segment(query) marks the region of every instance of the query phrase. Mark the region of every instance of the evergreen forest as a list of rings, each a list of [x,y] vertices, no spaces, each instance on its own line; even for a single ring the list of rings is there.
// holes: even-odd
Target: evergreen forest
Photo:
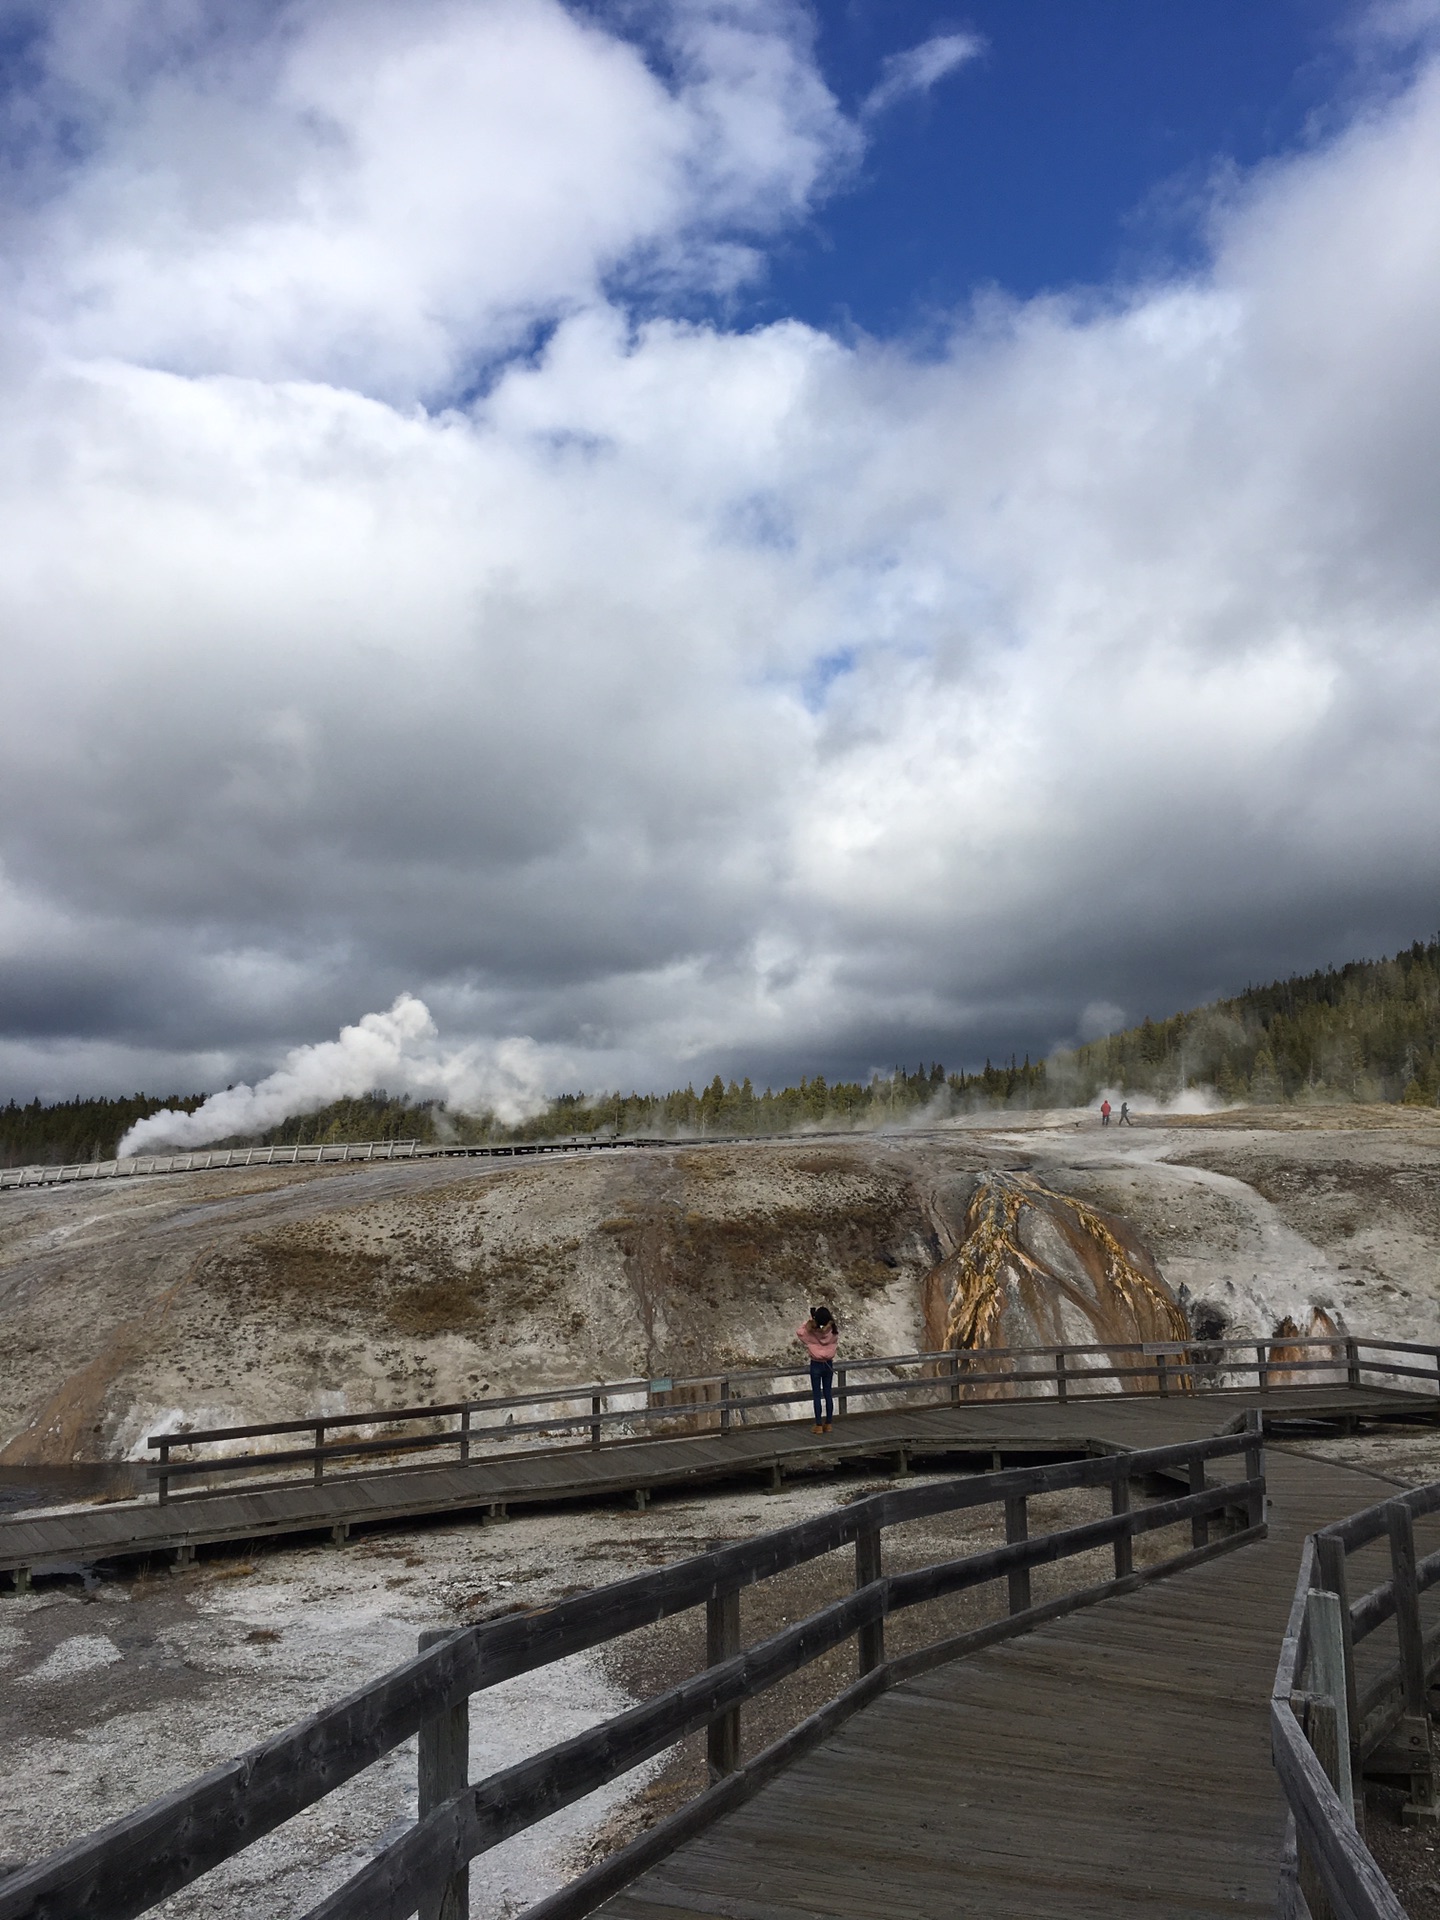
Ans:
[[[1224,1100],[1271,1104],[1286,1102],[1393,1102],[1432,1107],[1440,1096],[1440,941],[1440,935],[1382,960],[1357,962],[1280,981],[1162,1020],[1151,1020],[1051,1058],[1046,1065],[1054,1104],[1088,1104],[1105,1088],[1167,1097],[1188,1088],[1213,1088]]]

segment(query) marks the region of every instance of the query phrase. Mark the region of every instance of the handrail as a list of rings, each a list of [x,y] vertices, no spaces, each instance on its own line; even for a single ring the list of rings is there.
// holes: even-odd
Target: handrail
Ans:
[[[782,1420],[810,1403],[808,1386],[758,1394],[753,1385],[804,1380],[806,1362],[683,1377],[626,1378],[417,1406],[326,1414],[200,1430],[152,1433],[145,1443],[160,1456],[149,1468],[161,1504],[170,1501],[173,1482],[310,1466],[318,1483],[338,1461],[377,1462],[391,1456],[454,1450],[458,1464],[468,1464],[480,1448],[505,1447],[530,1435],[556,1445],[619,1446],[680,1421],[712,1421],[723,1434],[767,1414]],[[1376,1357],[1392,1350],[1389,1342],[1339,1334],[1254,1340],[1121,1342],[965,1350],[941,1349],[843,1359],[836,1364],[836,1408],[843,1422],[856,1402],[879,1396],[959,1405],[968,1399],[1038,1395],[1079,1400],[1118,1382],[1122,1390],[1185,1393],[1212,1390],[1204,1375],[1255,1376],[1262,1393],[1275,1390],[1275,1374],[1304,1374],[1309,1384],[1360,1386],[1362,1374],[1440,1381],[1440,1349],[1405,1344],[1400,1351],[1433,1354],[1435,1367],[1424,1370]],[[195,1450],[302,1433],[314,1435],[313,1446],[188,1456]],[[370,1437],[336,1441],[328,1436],[368,1426]],[[428,1430],[407,1433],[384,1430],[418,1425]],[[529,1409],[538,1417],[517,1421],[515,1412]],[[885,1370],[890,1378],[863,1378]]]
[[[1357,1830],[1354,1804],[1364,1769],[1409,1776],[1411,1803],[1433,1817],[1440,1800],[1440,1786],[1427,1692],[1440,1670],[1440,1629],[1424,1630],[1419,1607],[1421,1593],[1440,1583],[1440,1552],[1416,1557],[1414,1519],[1440,1510],[1440,1481],[1396,1495],[1316,1531],[1305,1544],[1271,1699],[1272,1754],[1290,1806],[1294,1828],[1299,1889],[1313,1920],[1403,1920],[1404,1910]],[[1348,1555],[1388,1536],[1391,1576],[1351,1602],[1347,1569]],[[1361,1687],[1354,1649],[1392,1617],[1396,1623],[1396,1655]]]
[[[0,1920],[75,1920],[102,1910],[109,1920],[131,1920],[311,1805],[420,1731],[421,1819],[315,1914],[411,1915],[438,1883],[454,1883],[473,1854],[620,1774],[696,1727],[709,1726],[712,1769],[729,1793],[706,1797],[705,1818],[742,1798],[813,1740],[897,1680],[1111,1595],[1177,1572],[1264,1536],[1264,1458],[1258,1415],[1243,1434],[891,1490],[805,1521],[541,1608],[444,1635],[408,1662],[244,1754],[0,1883]],[[706,1605],[711,1651],[706,1669],[669,1692],[475,1786],[467,1785],[455,1724],[471,1694],[700,1604]],[[861,1680],[766,1753],[741,1766],[738,1714],[741,1703],[852,1636],[857,1641]],[[856,1549],[855,1591],[746,1651],[740,1644],[738,1594],[747,1585],[850,1544]],[[1007,1544],[904,1573],[885,1572],[884,1530],[920,1517],[1003,1504]],[[1003,1578],[1009,1607],[1001,1620],[886,1661],[883,1625],[891,1613]],[[1110,1489],[1110,1514],[1055,1532],[1029,1535],[1026,1502],[1036,1495],[1081,1487]],[[1033,1605],[1032,1569],[1108,1545],[1113,1547],[1115,1578]],[[1189,1519],[1189,1549],[1137,1570],[1133,1565],[1134,1538]],[[1131,1480],[1155,1474],[1178,1476],[1190,1491],[1150,1506],[1130,1506]],[[1207,1464],[1242,1454],[1244,1477],[1207,1485]],[[570,1911],[578,1918],[604,1897],[593,1876],[583,1876]],[[1210,1525],[1228,1511],[1239,1529],[1212,1539]],[[674,1820],[663,1824],[671,1846],[683,1835]],[[685,1811],[693,1828],[700,1802]]]
[[[232,1148],[204,1147],[104,1161],[34,1163],[16,1168],[0,1168],[0,1191],[88,1181],[124,1179],[154,1175],[269,1165],[334,1164],[374,1160],[456,1158],[508,1158],[550,1153],[581,1153],[625,1147],[682,1146],[696,1143],[648,1136],[610,1136],[569,1139],[463,1144],[412,1139],[357,1142],[323,1142]]]

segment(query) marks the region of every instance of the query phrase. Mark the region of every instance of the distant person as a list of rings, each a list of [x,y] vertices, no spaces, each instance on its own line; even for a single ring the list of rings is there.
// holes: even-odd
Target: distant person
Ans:
[[[1133,1121],[1131,1117],[1128,1102],[1122,1102],[1118,1118],[1118,1125],[1129,1125],[1133,1126]]]
[[[833,1382],[834,1360],[838,1344],[838,1324],[830,1310],[823,1305],[812,1307],[809,1319],[796,1330],[796,1335],[810,1355],[809,1371],[814,1411],[814,1431],[819,1434],[830,1431],[833,1414]]]
[[[1103,1100],[1100,1110],[1102,1126],[1109,1127],[1112,1109],[1108,1099]]]

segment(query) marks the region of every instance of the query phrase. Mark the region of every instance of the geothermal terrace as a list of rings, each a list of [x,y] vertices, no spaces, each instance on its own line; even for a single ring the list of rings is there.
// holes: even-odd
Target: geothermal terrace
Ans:
[[[1307,1534],[1435,1475],[1435,1360],[1402,1350],[1435,1345],[1436,1136],[1426,1122],[1146,1127],[1118,1142],[1066,1123],[870,1140],[674,1147],[552,1163],[254,1168],[6,1194],[0,1304],[19,1367],[1,1383],[10,1515],[0,1526],[6,1745],[27,1785],[0,1812],[1,1913],[62,1911],[23,1891],[54,1848],[77,1842],[359,1686],[388,1701],[421,1630],[462,1630],[428,1661],[510,1660],[470,1703],[468,1778],[480,1783],[568,1739],[616,1748],[627,1713],[738,1660],[748,1671],[802,1621],[839,1620],[838,1641],[642,1759],[556,1811],[473,1860],[473,1911],[755,1912],[1108,1911],[1183,1912],[1274,1911],[1287,1803],[1270,1762],[1269,1697]],[[340,1891],[355,1874],[416,1872],[413,1835],[440,1820],[459,1776],[422,1732],[418,1805],[414,1728],[399,1735],[338,1787],[168,1896],[166,1913],[404,1911],[405,1889],[348,1909]],[[852,1404],[825,1437],[781,1403],[794,1323],[813,1296],[835,1304],[849,1357],[933,1355],[854,1374]],[[908,1602],[958,1560],[987,1580]],[[355,1418],[378,1408],[470,1407],[410,1423]],[[297,1420],[308,1430],[210,1441],[199,1434]],[[1260,1500],[1245,1415],[1267,1422]],[[594,1877],[616,1848],[633,1850],[624,1886]],[[624,1611],[636,1580],[651,1582],[643,1626]],[[145,1468],[173,1466],[162,1503]],[[771,1776],[749,1771],[790,1740]]]

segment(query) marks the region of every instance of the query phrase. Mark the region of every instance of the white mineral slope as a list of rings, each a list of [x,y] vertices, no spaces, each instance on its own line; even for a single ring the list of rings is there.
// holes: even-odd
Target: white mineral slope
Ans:
[[[627,1376],[677,1376],[795,1359],[794,1326],[817,1298],[838,1309],[850,1353],[900,1352],[920,1344],[924,1277],[955,1246],[976,1181],[988,1171],[1019,1168],[1124,1215],[1172,1285],[1210,1306],[1237,1337],[1259,1337],[1322,1308],[1357,1334],[1440,1341],[1440,1115],[1358,1108],[1348,1112],[1141,1117],[1135,1129],[1100,1129],[1091,1116],[1040,1114],[929,1132],[646,1151],[544,1164],[399,1165],[184,1175],[104,1192],[65,1188],[0,1196],[0,1471],[142,1457],[149,1432],[361,1410]]]

